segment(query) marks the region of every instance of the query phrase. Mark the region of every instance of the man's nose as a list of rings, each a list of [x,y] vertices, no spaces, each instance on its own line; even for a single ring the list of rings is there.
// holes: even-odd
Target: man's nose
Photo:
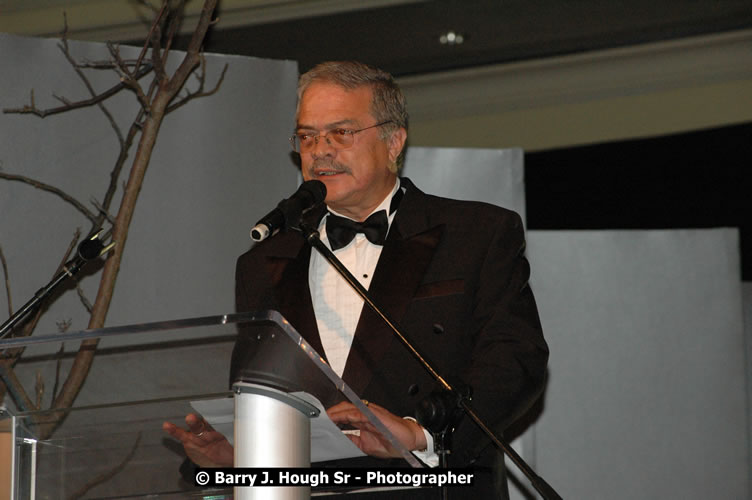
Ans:
[[[332,145],[331,141],[329,137],[322,135],[318,135],[314,140],[314,144],[311,152],[314,157],[319,157],[330,156],[335,154],[336,150]]]

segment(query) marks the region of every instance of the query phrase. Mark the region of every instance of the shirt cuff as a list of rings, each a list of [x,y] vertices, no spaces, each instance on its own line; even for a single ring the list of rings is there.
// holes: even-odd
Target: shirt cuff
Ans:
[[[413,451],[413,454],[429,467],[433,468],[439,466],[439,458],[434,449],[434,443],[432,434],[426,429],[421,426],[423,432],[426,440],[426,449],[419,451]],[[412,417],[403,417],[403,418],[417,423],[416,419]]]

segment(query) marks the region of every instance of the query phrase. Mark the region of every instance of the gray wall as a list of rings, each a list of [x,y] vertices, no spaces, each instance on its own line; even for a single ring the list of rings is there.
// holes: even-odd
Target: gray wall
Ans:
[[[287,138],[293,129],[297,67],[295,62],[208,55],[208,87],[216,81],[225,62],[230,66],[221,89],[216,95],[194,101],[165,118],[134,216],[107,325],[113,325],[232,312],[234,308],[234,264],[236,257],[251,246],[248,232],[254,221],[296,187],[297,171],[289,157]],[[118,151],[116,139],[103,114],[95,107],[40,119],[29,115],[0,114],[0,159],[3,171],[32,177],[59,187],[87,205],[91,198],[102,199]],[[88,232],[88,220],[58,198],[19,183],[0,181],[0,243],[7,257],[14,305],[18,307],[48,282],[77,226]],[[14,69],[0,74],[0,108],[18,107],[28,102],[30,89],[34,89],[38,107],[56,107],[52,93],[74,100],[89,97],[53,41],[0,35],[0,59],[5,67]],[[86,328],[86,315],[74,293],[67,293],[50,308],[36,332],[53,333],[59,320],[73,319],[72,329]],[[137,108],[132,93],[125,92],[111,103],[114,116],[125,131]],[[107,52],[102,44],[70,42],[75,57],[92,60],[107,59]],[[111,72],[93,72],[94,88],[105,89],[118,81]],[[94,300],[99,273],[82,281],[89,298]],[[0,291],[0,303],[5,303],[5,290]]]

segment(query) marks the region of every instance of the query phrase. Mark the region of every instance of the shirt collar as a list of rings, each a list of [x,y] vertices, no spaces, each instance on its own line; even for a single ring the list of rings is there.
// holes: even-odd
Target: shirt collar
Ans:
[[[399,177],[398,177],[392,190],[373,211],[368,214],[366,218],[372,214],[380,210],[385,210],[389,217],[390,225],[393,218],[394,214],[389,211],[392,199],[396,193],[400,188],[400,181]],[[354,219],[338,212],[328,207],[327,207],[329,212],[336,215],[354,220]],[[321,220],[323,224],[325,218]]]

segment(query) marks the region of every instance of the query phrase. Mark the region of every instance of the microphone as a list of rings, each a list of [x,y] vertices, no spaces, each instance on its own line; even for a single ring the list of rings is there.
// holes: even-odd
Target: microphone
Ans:
[[[303,183],[299,188],[290,198],[282,200],[275,209],[270,212],[257,223],[252,229],[250,233],[252,239],[257,242],[262,241],[275,234],[282,228],[296,224],[304,211],[323,201],[326,196],[326,187],[323,182],[316,180],[311,180]]]

